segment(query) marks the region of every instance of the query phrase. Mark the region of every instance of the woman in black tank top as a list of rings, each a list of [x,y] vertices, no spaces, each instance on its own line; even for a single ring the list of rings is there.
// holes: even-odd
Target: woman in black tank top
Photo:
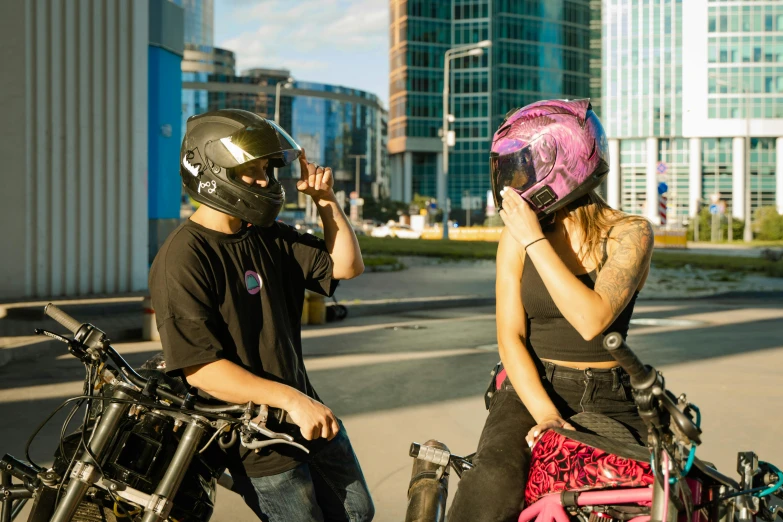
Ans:
[[[503,368],[490,404],[490,410],[478,447],[475,467],[463,475],[449,514],[448,522],[515,521],[522,509],[531,448],[545,430],[557,427],[573,428],[567,418],[584,411],[602,413],[626,425],[641,440],[645,430],[632,399],[629,379],[602,347],[604,334],[616,331],[626,335],[636,298],[648,274],[654,235],[648,220],[613,210],[592,190],[555,214],[553,220],[542,229],[537,214],[515,190],[503,191],[501,216],[505,224],[498,249],[496,289],[498,345]]]
[[[609,171],[608,139],[588,100],[544,100],[510,111],[494,135],[490,152],[490,179],[497,208],[505,225],[497,253],[496,308],[499,351],[503,367],[492,383],[491,401],[472,469],[463,473],[448,518],[449,522],[516,521],[522,509],[532,447],[545,430],[559,427],[574,428],[568,420],[578,412],[598,412],[626,425],[640,442],[644,427],[632,398],[629,378],[600,346],[604,334],[611,331],[626,335],[635,300],[648,274],[654,235],[647,220],[611,209],[594,191]],[[542,219],[549,223],[542,229]]]

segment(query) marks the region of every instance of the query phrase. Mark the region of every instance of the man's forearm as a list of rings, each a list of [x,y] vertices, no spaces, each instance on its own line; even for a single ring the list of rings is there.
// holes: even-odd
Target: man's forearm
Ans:
[[[326,245],[334,264],[333,275],[334,279],[350,279],[359,275],[365,270],[360,249],[356,236],[343,211],[338,204],[335,197],[314,199],[324,227],[324,237]]]
[[[208,364],[187,368],[184,371],[189,383],[216,398],[230,403],[241,404],[252,401],[257,404],[263,404],[286,410],[290,410],[294,401],[302,394],[298,390],[283,384],[256,376],[243,368],[227,360],[219,360]]]

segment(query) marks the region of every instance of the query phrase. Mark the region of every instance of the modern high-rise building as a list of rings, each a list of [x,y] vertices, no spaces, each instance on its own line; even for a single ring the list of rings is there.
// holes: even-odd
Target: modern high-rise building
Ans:
[[[197,47],[212,47],[214,43],[214,0],[171,0],[176,4],[185,9],[185,44]]]
[[[590,62],[598,56],[591,48],[590,14],[595,0],[453,0],[391,0],[390,96],[389,145],[392,198],[408,201],[416,194],[444,199],[443,188],[439,186],[443,144],[439,136],[443,113],[444,54],[449,48],[490,40],[493,44],[482,55],[456,59],[451,64],[449,111],[455,118],[450,128],[456,131],[456,144],[449,152],[448,193],[452,208],[462,207],[462,197],[485,198],[489,185],[488,151],[492,134],[509,110],[546,98],[587,98],[594,94],[597,75],[591,80]]]
[[[723,0],[604,0],[602,15],[603,39],[602,66],[603,99],[601,117],[610,140],[611,169],[607,184],[608,203],[627,211],[642,214],[660,224],[658,190],[661,181],[667,184],[667,224],[685,225],[701,205],[720,199],[734,218],[744,219],[747,201],[752,209],[773,205],[783,212],[783,28],[783,3],[776,0],[747,1]],[[746,138],[750,140],[748,181],[746,174]]]

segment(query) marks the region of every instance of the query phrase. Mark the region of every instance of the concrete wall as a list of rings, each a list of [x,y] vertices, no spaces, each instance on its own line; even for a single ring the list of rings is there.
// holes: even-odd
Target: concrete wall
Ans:
[[[147,193],[148,3],[128,0],[115,1],[3,0],[0,4],[0,60],[4,68],[0,80],[0,154],[4,165],[0,172],[0,185],[5,196],[0,207],[0,219],[5,233],[0,263],[0,296],[2,300],[38,296],[82,295],[136,291],[147,287]]]

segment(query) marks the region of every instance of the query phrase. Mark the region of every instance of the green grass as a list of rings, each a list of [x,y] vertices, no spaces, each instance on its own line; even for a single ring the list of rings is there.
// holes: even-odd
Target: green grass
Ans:
[[[390,271],[398,271],[403,270],[407,267],[396,258],[398,257],[388,256],[365,255],[363,257],[363,261],[366,269],[371,272]]]
[[[423,240],[392,238],[375,238],[363,236],[358,238],[363,254],[375,255],[415,256],[434,257],[448,259],[495,259],[498,244],[490,242]]]
[[[435,257],[450,260],[495,259],[498,244],[493,242],[450,241],[432,240],[419,240],[392,238],[374,238],[361,236],[359,240],[363,254],[369,256],[416,256]],[[653,266],[660,268],[680,268],[689,265],[695,268],[721,270],[740,273],[755,273],[772,277],[783,277],[783,262],[774,262],[755,257],[751,258],[742,257],[667,252],[663,250],[656,250],[653,255]]]
[[[654,267],[661,268],[680,268],[689,265],[695,268],[705,269],[724,270],[728,272],[749,273],[755,273],[772,277],[783,277],[783,262],[774,262],[754,257],[725,256],[668,252],[659,250],[654,252],[652,262]]]
[[[730,244],[739,246],[762,247],[783,247],[783,240],[754,240],[748,243],[741,240],[733,240]],[[709,241],[700,241],[699,245],[708,247],[710,243]],[[729,242],[724,240],[724,241],[715,242],[718,244],[729,244]]]
[[[365,266],[371,266],[394,265],[399,263],[399,262],[397,257],[389,256],[364,256],[363,261]]]

